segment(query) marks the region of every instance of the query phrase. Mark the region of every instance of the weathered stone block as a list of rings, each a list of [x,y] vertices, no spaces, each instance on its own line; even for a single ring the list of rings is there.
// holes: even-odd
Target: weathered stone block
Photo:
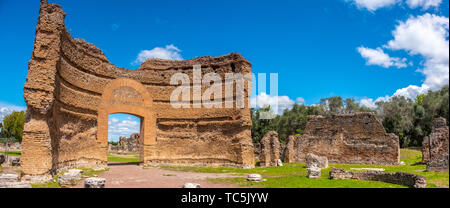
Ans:
[[[330,177],[330,179],[351,179],[353,176],[353,172],[349,171],[347,171],[343,168],[332,168],[329,173]]]
[[[328,159],[326,157],[322,156],[318,156],[314,154],[310,153],[309,152],[306,156],[306,167],[310,167],[314,165],[320,168],[328,168]]]
[[[0,183],[13,182],[17,182],[19,179],[19,175],[17,174],[1,174],[0,177]]]
[[[44,176],[38,176],[24,175],[22,179],[23,181],[28,182],[32,184],[42,184],[47,183],[53,181],[53,179],[50,175]]]
[[[314,163],[311,167],[307,168],[308,173],[307,177],[310,178],[320,178],[321,176],[321,168],[317,167]]]
[[[19,156],[10,156],[9,159],[10,165],[13,166],[20,166],[21,163],[20,158]]]
[[[280,158],[279,160],[278,158],[277,162],[277,166],[281,167],[282,165],[283,167],[283,164]]]
[[[81,180],[82,176],[81,174],[81,170],[77,169],[70,169],[62,175],[58,177],[58,183],[61,185],[76,185],[79,180]]]
[[[32,188],[31,184],[26,182],[9,182],[1,183],[0,181],[0,188]]]
[[[247,177],[247,181],[254,181],[258,182],[263,181],[263,179],[261,175],[259,174],[249,174]]]
[[[185,183],[182,188],[201,188],[200,184],[194,183]]]
[[[84,187],[87,188],[105,188],[106,180],[105,178],[91,177],[90,178],[86,178],[84,181]]]

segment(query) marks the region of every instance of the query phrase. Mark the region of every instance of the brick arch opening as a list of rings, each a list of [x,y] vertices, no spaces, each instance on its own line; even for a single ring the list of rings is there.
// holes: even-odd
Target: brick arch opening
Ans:
[[[98,109],[98,116],[97,120],[98,126],[97,141],[101,146],[101,150],[104,154],[103,160],[107,162],[108,144],[108,116],[111,114],[121,113],[133,115],[138,117],[141,119],[140,126],[140,134],[142,143],[140,146],[140,157],[141,163],[145,163],[148,157],[145,151],[145,147],[154,144],[156,141],[156,120],[152,106],[152,99],[146,88],[140,83],[134,80],[125,78],[120,78],[112,81],[106,86],[102,95],[102,99]],[[122,93],[122,96],[115,96],[114,91],[122,88],[127,88],[135,90],[138,95],[136,99],[136,93]],[[129,94],[135,95],[133,97]]]

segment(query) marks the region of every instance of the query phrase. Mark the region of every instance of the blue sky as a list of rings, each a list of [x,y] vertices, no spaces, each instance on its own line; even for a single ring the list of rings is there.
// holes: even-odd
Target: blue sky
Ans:
[[[139,133],[140,131],[140,122],[141,122],[140,118],[132,115],[126,114],[110,114],[109,116],[108,127],[108,141],[119,141],[120,136],[123,136],[129,138],[132,133]]]
[[[376,100],[388,99],[394,95],[412,96],[429,89],[434,90],[448,82],[448,52],[438,53],[444,49],[448,50],[448,26],[449,0],[324,0],[308,1],[286,0],[271,1],[261,0],[230,0],[226,1],[196,0],[189,1],[161,0],[147,1],[141,0],[131,1],[103,0],[87,1],[51,0],[48,2],[60,4],[66,13],[66,26],[72,36],[96,44],[113,64],[122,67],[136,69],[139,65],[137,58],[140,53],[145,57],[161,56],[176,59],[190,59],[201,56],[218,56],[238,51],[253,64],[252,71],[256,73],[279,73],[279,94],[288,106],[303,99],[305,104],[315,104],[322,98],[332,96],[352,97],[369,107]],[[0,23],[0,69],[2,73],[0,81],[5,88],[0,95],[0,107],[24,106],[23,87],[27,72],[27,63],[31,56],[40,1],[22,1],[0,0]],[[261,97],[260,102],[269,102],[270,96]]]

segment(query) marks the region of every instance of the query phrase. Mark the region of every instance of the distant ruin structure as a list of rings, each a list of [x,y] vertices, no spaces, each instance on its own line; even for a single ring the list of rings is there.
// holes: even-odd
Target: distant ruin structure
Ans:
[[[140,149],[140,145],[142,142],[140,138],[141,138],[139,134],[140,133],[132,133],[129,138],[122,136],[120,136],[116,146],[110,143],[108,149],[109,152],[113,152],[132,153],[139,153]]]
[[[357,113],[353,114],[344,114],[325,116],[309,116],[308,121],[303,135],[290,137],[284,157],[286,162],[305,162],[306,156],[309,152],[318,156],[326,156],[329,162],[334,163],[367,164],[399,164],[400,160],[400,151],[399,138],[394,134],[386,132],[382,124],[377,118],[374,113]]]
[[[440,117],[435,119],[434,122],[431,134],[425,137],[422,144],[422,162],[427,164],[427,171],[449,171],[449,128],[447,122],[445,118]]]
[[[219,165],[242,167],[254,167],[253,147],[251,137],[251,119],[248,104],[251,81],[246,78],[243,95],[245,104],[243,108],[236,107],[234,98],[232,108],[194,108],[192,104],[198,102],[191,96],[190,102],[186,104],[191,108],[172,108],[170,101],[171,92],[178,87],[170,84],[172,75],[185,72],[190,78],[190,85],[200,85],[202,93],[210,87],[210,83],[195,82],[193,78],[193,65],[201,65],[202,74],[214,72],[225,78],[225,73],[251,73],[251,64],[239,54],[235,53],[219,57],[202,57],[190,60],[175,61],[156,59],[146,60],[136,71],[117,67],[110,63],[103,52],[94,45],[83,40],[72,38],[65,27],[65,14],[60,6],[55,4],[48,4],[46,0],[42,0],[40,8],[32,56],[29,62],[28,74],[24,88],[24,97],[27,104],[27,117],[23,132],[22,155],[22,170],[25,175],[50,175],[60,169],[70,167],[104,167],[107,163],[108,139],[108,114],[125,113],[137,116],[141,119],[140,133],[142,140],[140,147],[140,160],[144,165],[161,164]],[[223,89],[221,106],[228,102]],[[225,81],[235,87],[236,79]]]

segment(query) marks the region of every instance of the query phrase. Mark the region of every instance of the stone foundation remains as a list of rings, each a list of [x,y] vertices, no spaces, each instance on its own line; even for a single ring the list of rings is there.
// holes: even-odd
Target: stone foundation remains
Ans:
[[[425,137],[422,144],[422,162],[427,164],[427,171],[449,171],[449,129],[446,119],[442,117],[435,119],[431,134]]]
[[[244,94],[233,93],[233,97],[225,97],[225,89],[217,97],[221,98],[218,104],[222,107],[203,108],[194,108],[200,100],[195,96],[190,96],[190,103],[185,103],[189,108],[173,108],[170,101],[172,92],[180,87],[178,81],[176,86],[171,84],[172,75],[182,73],[189,77],[189,83],[195,90],[193,94],[209,92],[212,84],[193,79],[193,67],[201,65],[201,76],[207,73],[214,72],[224,79],[226,73],[240,73],[244,75],[251,73],[251,64],[239,54],[235,53],[219,57],[202,57],[189,60],[176,61],[156,59],[146,60],[136,71],[117,67],[110,63],[103,52],[94,45],[83,40],[72,38],[65,26],[65,14],[60,6],[55,4],[48,4],[46,0],[42,0],[40,8],[32,56],[29,62],[28,74],[24,88],[24,95],[27,106],[27,116],[23,132],[22,155],[22,171],[27,175],[50,175],[60,169],[81,167],[100,168],[106,166],[108,146],[108,115],[115,113],[128,113],[141,118],[141,131],[142,143],[140,151],[141,163],[146,165],[161,164],[218,165],[244,167],[254,167],[253,147],[251,137],[251,120],[248,105],[251,88],[251,78],[229,79],[222,84],[236,89],[238,81],[243,82]],[[244,108],[236,107],[236,98],[242,96]],[[232,108],[223,108],[225,104],[231,104]]]
[[[311,153],[318,155],[327,157],[328,161],[332,163],[371,164],[382,164],[386,165],[399,164],[400,160],[400,149],[399,140],[396,135],[387,133],[381,123],[376,117],[374,113],[358,113],[354,114],[345,114],[326,116],[309,116],[304,134],[300,136],[293,136],[289,137],[285,155],[285,161],[294,162],[305,162],[306,154]]]
[[[426,177],[418,175],[408,173],[400,172],[393,173],[376,171],[347,171],[342,168],[332,168],[330,171],[330,179],[352,179],[359,180],[378,181],[408,186],[408,187],[413,188],[426,188],[427,183],[426,181]]]

